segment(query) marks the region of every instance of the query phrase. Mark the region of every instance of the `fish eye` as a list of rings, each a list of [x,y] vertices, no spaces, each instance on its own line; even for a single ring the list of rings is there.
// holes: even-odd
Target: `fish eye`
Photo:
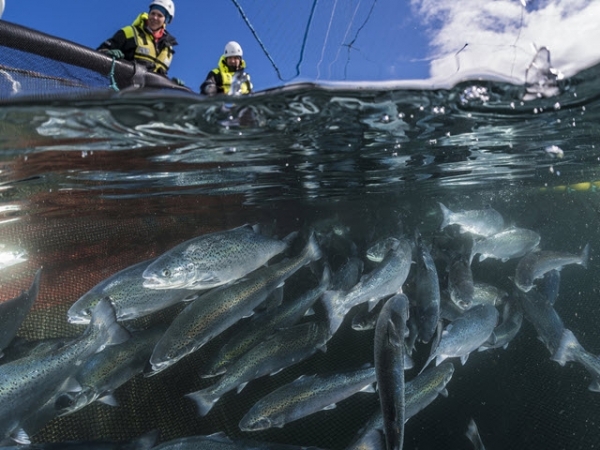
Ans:
[[[189,272],[193,272],[195,268],[194,264],[192,263],[188,263],[186,266],[186,270]]]
[[[170,278],[171,276],[171,271],[168,269],[163,269],[162,272],[162,276],[166,278]]]

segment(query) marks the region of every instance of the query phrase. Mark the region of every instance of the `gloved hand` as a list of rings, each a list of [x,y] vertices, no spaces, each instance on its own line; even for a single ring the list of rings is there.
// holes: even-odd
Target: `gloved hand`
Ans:
[[[178,78],[175,77],[171,78],[171,81],[179,85],[180,86],[185,86],[185,82]]]
[[[208,96],[212,96],[217,94],[217,88],[215,84],[210,83],[205,85],[204,86],[201,93]]]
[[[107,50],[106,53],[107,55],[116,59],[122,59],[124,58],[124,54],[121,50],[117,49],[109,49],[111,50]]]

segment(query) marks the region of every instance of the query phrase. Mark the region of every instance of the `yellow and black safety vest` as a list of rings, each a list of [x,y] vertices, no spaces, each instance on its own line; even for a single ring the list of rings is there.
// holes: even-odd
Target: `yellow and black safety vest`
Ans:
[[[153,72],[166,73],[172,61],[174,52],[173,47],[166,41],[160,45],[156,45],[153,35],[145,29],[145,24],[148,17],[148,13],[141,13],[131,26],[127,26],[122,29],[127,39],[135,39],[136,44],[135,59],[146,62]]]
[[[225,57],[221,57],[218,64],[218,68],[212,69],[214,74],[221,77],[222,83],[222,88],[224,93],[229,93],[232,84],[233,78],[236,72],[229,69],[225,61]],[[248,77],[248,81],[243,83],[240,88],[240,94],[247,94],[251,93],[252,89],[252,85]],[[242,59],[240,67],[240,70],[245,68],[247,63]]]

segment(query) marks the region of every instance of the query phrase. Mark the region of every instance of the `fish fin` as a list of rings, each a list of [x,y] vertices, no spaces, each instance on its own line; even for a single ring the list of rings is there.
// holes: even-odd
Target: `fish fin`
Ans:
[[[323,346],[318,347],[318,350],[322,351],[324,353],[328,352],[327,351],[327,345],[325,344],[321,345]]]
[[[221,283],[221,279],[217,276],[216,275],[211,273],[207,273],[202,277],[192,283],[192,286],[202,286]]]
[[[435,365],[437,366],[443,362],[443,361],[448,357],[443,355],[439,355],[435,357]]]
[[[238,394],[247,386],[248,382],[243,382],[237,386],[237,392]]]
[[[368,303],[368,312],[370,312],[376,307],[380,300],[379,298],[376,298],[368,300],[367,305]]]
[[[97,352],[101,351],[107,346],[120,344],[128,340],[131,336],[129,331],[117,322],[115,310],[109,299],[106,297],[100,300],[92,312],[92,316],[88,329],[92,332],[98,332],[101,337],[97,338],[103,343],[98,347]]]
[[[231,439],[227,436],[225,432],[221,431],[219,431],[206,436],[209,437],[212,439],[223,439],[228,442],[231,442]]]
[[[194,293],[187,296],[182,299],[183,302],[188,302],[196,300],[199,297],[197,293]]]
[[[475,420],[471,418],[469,422],[468,427],[466,433],[466,437],[470,440],[473,445],[474,449],[481,449],[485,448],[483,445]]]
[[[557,362],[563,367],[567,362],[574,360],[573,349],[580,346],[580,345],[573,333],[569,329],[564,329],[562,335],[559,345],[551,359]]]
[[[208,392],[208,388],[203,390],[201,390],[186,394],[184,396],[189,398],[194,401],[195,401],[198,408],[198,412],[200,416],[205,416],[209,412],[220,397],[212,395]]]
[[[314,315],[315,313],[314,309],[311,307],[305,312],[304,316],[306,317]]]
[[[155,446],[158,440],[160,434],[160,430],[152,430],[140,436],[133,441],[133,448],[141,450],[149,449]]]
[[[443,219],[441,224],[440,229],[441,230],[448,226],[450,223],[450,216],[453,212],[440,202],[437,203],[439,204],[443,217]]]
[[[359,392],[372,393],[376,392],[375,386],[372,382],[361,389]]]
[[[323,408],[323,410],[331,410],[336,408],[336,404],[334,403],[332,404],[331,404]]]
[[[16,442],[19,444],[31,444],[31,441],[29,436],[26,431],[22,428],[18,428],[12,435],[11,433],[11,438]]]
[[[66,378],[60,387],[60,391],[72,393],[73,392],[81,392],[83,389],[81,385],[78,381],[78,380],[72,377]]]
[[[340,300],[343,294],[339,291],[333,291],[329,290],[324,292],[321,298],[322,303],[326,310],[328,318],[330,331],[330,335],[333,335],[341,325],[344,319],[345,314],[336,307],[336,303]]]
[[[470,353],[469,353],[465,355],[462,355],[460,358],[460,360],[462,365],[464,365],[467,361],[469,357]]]
[[[590,248],[589,247],[589,243],[587,243],[582,251],[581,256],[581,263],[580,263],[583,267],[587,269],[587,264],[588,266]]]
[[[104,404],[115,407],[120,405],[119,404],[115,396],[111,393],[110,393],[98,398],[98,401]]]
[[[432,351],[430,355],[426,361],[422,368],[419,372],[420,375],[436,357],[435,350],[432,349]]]
[[[405,353],[404,354],[404,370],[409,370],[413,368],[414,366],[414,361],[412,357],[409,354]]]
[[[449,396],[448,390],[445,388],[441,390],[439,394],[446,398]]]
[[[275,375],[279,373],[284,369],[282,368],[280,368],[274,371],[269,374],[271,376]]]
[[[598,380],[594,380],[588,387],[589,390],[593,392],[600,392],[600,383]]]

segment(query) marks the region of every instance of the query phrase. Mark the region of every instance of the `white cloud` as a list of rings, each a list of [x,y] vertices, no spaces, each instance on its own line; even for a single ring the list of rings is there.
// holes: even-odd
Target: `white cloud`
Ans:
[[[430,67],[431,79],[463,78],[494,73],[521,83],[525,78],[525,71],[540,46],[550,49],[552,65],[566,76],[570,76],[582,69],[600,62],[600,55],[596,43],[600,41],[600,27],[596,24],[600,13],[600,0],[562,0],[528,1],[528,6],[524,9],[520,0],[412,0],[412,6],[424,22],[431,36],[430,43],[432,61]]]

